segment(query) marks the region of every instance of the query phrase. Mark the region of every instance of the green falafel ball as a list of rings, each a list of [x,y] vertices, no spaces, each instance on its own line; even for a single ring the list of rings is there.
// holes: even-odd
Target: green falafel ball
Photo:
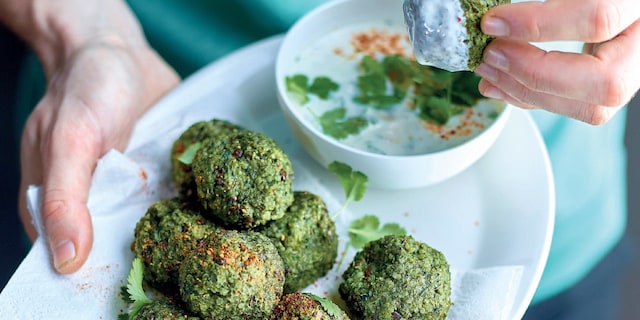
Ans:
[[[206,319],[224,320],[229,319],[268,319],[273,309],[281,299],[284,282],[284,269],[282,261],[275,247],[267,237],[259,233],[251,231],[240,231],[220,229],[212,234],[202,242],[182,264],[179,274],[179,281],[180,293],[189,310]]]
[[[482,61],[483,51],[494,37],[487,35],[481,30],[480,23],[486,12],[498,5],[510,3],[511,0],[403,0],[403,10],[405,21],[414,50],[414,54],[417,62],[424,65],[429,65],[452,72],[459,71],[474,71]]]
[[[191,315],[175,302],[166,298],[156,298],[150,303],[143,305],[138,312],[130,319],[135,320],[175,320],[179,319],[190,320],[198,320],[199,318]]]
[[[205,238],[218,227],[197,212],[189,208],[187,203],[182,202],[179,198],[158,200],[148,208],[144,216],[137,222],[134,233],[135,238],[132,246],[135,256],[139,257],[144,264],[144,279],[159,289],[175,290],[177,286],[178,269],[188,253],[196,247],[199,241]]]
[[[173,143],[171,151],[171,171],[173,179],[180,193],[187,197],[195,196],[195,183],[191,165],[191,161],[194,153],[204,140],[208,139],[221,140],[244,129],[240,126],[225,120],[217,119],[212,119],[207,121],[200,121],[193,124],[183,132],[177,140]]]
[[[309,192],[297,191],[294,194],[294,202],[288,209],[283,218],[272,222],[260,232],[272,240],[284,262],[285,270],[285,281],[284,292],[289,293],[297,291],[311,284],[319,278],[325,275],[332,267],[336,260],[338,248],[338,238],[334,222],[329,215],[324,201],[318,196]]]
[[[284,295],[274,310],[270,320],[348,320],[346,313],[330,300],[325,298],[321,298],[311,293],[305,293],[297,292]]]
[[[494,39],[494,37],[486,35],[480,28],[481,19],[488,10],[496,6],[503,4],[507,4],[511,2],[511,0],[460,0],[460,4],[466,17],[465,24],[468,34],[469,40],[468,44],[469,48],[469,59],[468,66],[469,70],[475,70],[482,61],[484,48]]]
[[[450,296],[451,292],[449,264],[441,252],[409,236],[390,235],[369,243],[359,252],[342,276],[344,281],[339,287],[339,292],[356,319],[423,319],[427,320],[436,319],[445,319],[451,304]]]
[[[204,142],[201,148],[197,151],[193,161],[193,167],[199,200],[203,207],[228,227],[246,229],[253,228],[265,224],[270,221],[282,218],[286,210],[293,202],[292,179],[293,172],[292,165],[288,157],[273,139],[263,134],[249,131],[242,131],[228,139],[216,141],[211,139]]]

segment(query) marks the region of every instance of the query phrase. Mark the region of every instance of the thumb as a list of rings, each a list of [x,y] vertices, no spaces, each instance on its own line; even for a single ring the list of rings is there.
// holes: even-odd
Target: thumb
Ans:
[[[86,136],[80,136],[78,130],[71,130],[70,134],[59,134],[55,132],[50,135],[51,140],[48,146],[43,181],[43,197],[42,216],[49,246],[52,255],[53,265],[57,272],[65,274],[77,271],[86,261],[92,246],[93,238],[91,218],[86,204],[93,171],[97,162],[98,154],[95,150],[97,144],[91,144],[91,140]]]

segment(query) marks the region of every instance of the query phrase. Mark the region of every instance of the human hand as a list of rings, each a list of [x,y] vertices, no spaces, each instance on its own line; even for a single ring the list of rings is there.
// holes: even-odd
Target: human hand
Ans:
[[[0,20],[27,42],[37,52],[48,80],[47,91],[26,122],[21,143],[21,179],[19,201],[19,214],[26,230],[32,241],[37,236],[26,207],[26,188],[33,184],[41,184],[43,193],[42,216],[46,239],[52,254],[53,266],[59,273],[71,273],[80,268],[87,258],[92,245],[93,234],[91,220],[86,204],[93,171],[99,158],[112,148],[124,150],[137,120],[154,102],[179,82],[179,77],[148,45],[138,22],[124,0],[71,0],[59,1],[37,0],[2,0],[0,4]]]
[[[516,3],[495,7],[485,14],[481,23],[483,32],[498,37],[484,50],[484,63],[475,71],[483,78],[479,85],[480,92],[486,96],[504,100],[509,103],[526,109],[541,108],[559,114],[568,116],[595,125],[605,123],[633,97],[640,87],[640,5],[637,0],[549,0],[545,2],[530,2]],[[527,42],[544,42],[558,40],[574,40],[586,43],[582,54],[544,51]]]
[[[92,245],[92,224],[86,204],[93,171],[99,158],[112,148],[124,150],[132,132],[135,122],[152,103],[179,82],[177,75],[149,48],[130,48],[100,41],[87,44],[70,55],[59,68],[49,75],[49,84],[45,95],[27,121],[21,143],[21,158],[20,215],[27,232],[32,239],[36,236],[26,205],[25,196],[26,188],[32,184],[42,184],[43,196],[42,217],[55,268],[60,273],[74,272],[85,262]]]

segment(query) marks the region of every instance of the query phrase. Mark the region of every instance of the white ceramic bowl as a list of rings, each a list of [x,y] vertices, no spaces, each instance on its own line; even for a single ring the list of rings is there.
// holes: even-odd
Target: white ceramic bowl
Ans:
[[[285,81],[290,66],[298,54],[315,41],[328,33],[349,25],[384,20],[403,24],[402,0],[336,0],[320,6],[303,17],[287,32],[278,53],[276,63],[276,79],[279,102],[286,118],[298,139],[313,158],[326,167],[333,161],[343,162],[368,175],[370,188],[399,189],[422,187],[441,182],[463,171],[479,159],[489,148],[500,134],[508,117],[510,108],[508,104],[492,123],[473,138],[463,143],[444,150],[420,155],[408,155],[390,156],[360,150],[346,145],[323,133],[301,114],[305,110],[288,95]]]

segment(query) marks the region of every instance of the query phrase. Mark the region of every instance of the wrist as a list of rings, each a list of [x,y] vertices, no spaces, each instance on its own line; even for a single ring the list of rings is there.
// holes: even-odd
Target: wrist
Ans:
[[[19,0],[8,0],[10,11],[2,17],[7,23],[38,55],[48,76],[65,63],[68,58],[84,47],[95,45],[115,46],[122,48],[148,48],[147,44],[140,26],[127,4],[122,0],[67,0],[63,1],[33,0],[29,1]]]

